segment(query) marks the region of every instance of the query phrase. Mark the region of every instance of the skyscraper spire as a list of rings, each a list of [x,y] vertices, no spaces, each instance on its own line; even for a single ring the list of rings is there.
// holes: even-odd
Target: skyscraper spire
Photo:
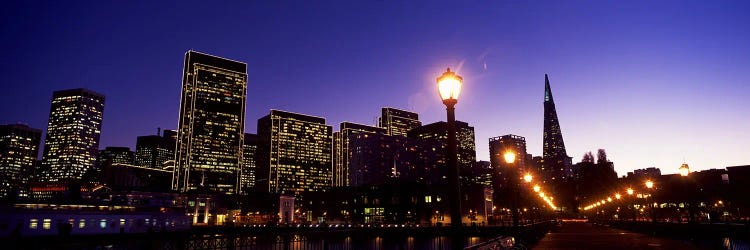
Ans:
[[[555,106],[547,73],[545,75],[545,86],[544,109],[543,153],[544,169],[550,170],[553,177],[564,178],[572,174],[571,169],[572,162],[571,158],[567,155]]]
[[[548,76],[549,75],[545,74],[545,98],[544,100],[545,102],[554,102],[552,96],[551,88],[549,82]],[[554,103],[553,103],[553,107],[554,107]]]

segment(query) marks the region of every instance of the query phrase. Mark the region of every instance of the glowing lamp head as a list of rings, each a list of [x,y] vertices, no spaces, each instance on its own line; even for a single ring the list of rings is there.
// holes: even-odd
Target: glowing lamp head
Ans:
[[[689,167],[687,164],[682,164],[680,168],[678,170],[679,174],[684,177],[688,176],[690,172]]]
[[[503,154],[503,155],[505,162],[511,164],[515,162],[515,158],[516,158],[515,152],[509,151],[508,151]]]
[[[648,179],[645,183],[645,186],[650,189],[654,187],[654,185],[653,181],[649,180]]]
[[[632,188],[628,188],[627,190],[627,194],[629,195],[633,195],[634,194],[634,190]]]
[[[525,174],[523,178],[525,182],[529,183],[530,182],[531,182],[533,178],[532,175],[527,173],[528,174]]]
[[[439,92],[441,99],[445,102],[451,100],[456,103],[461,91],[462,81],[462,77],[453,72],[452,73],[449,68],[441,76],[437,78]]]
[[[536,185],[533,187],[533,190],[536,192],[540,192],[541,189],[540,186]]]
[[[615,194],[615,198],[617,199],[621,199],[621,195],[618,193],[619,194]]]

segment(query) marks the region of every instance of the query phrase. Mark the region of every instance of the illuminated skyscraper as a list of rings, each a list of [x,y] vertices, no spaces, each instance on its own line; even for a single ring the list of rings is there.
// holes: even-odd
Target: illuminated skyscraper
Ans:
[[[127,164],[132,165],[135,159],[135,155],[133,151],[130,151],[130,148],[126,147],[107,147],[103,150],[99,150],[98,160],[99,166],[103,166],[105,164]]]
[[[238,192],[242,164],[247,78],[247,68],[245,63],[210,55],[190,50],[185,55],[177,143],[173,189],[184,192],[190,190],[204,190],[230,194]]]
[[[350,186],[350,177],[349,179],[350,170],[349,166],[350,164],[349,160],[351,156],[349,152],[349,141],[351,136],[358,133],[381,134],[386,134],[386,129],[382,128],[348,122],[342,122],[340,125],[340,131],[335,134],[334,157],[333,186]]]
[[[327,125],[324,118],[276,110],[271,110],[270,114],[258,120],[258,134],[259,140],[256,182],[256,190],[281,194],[296,195],[306,191],[322,191],[332,186],[332,127]]]
[[[544,116],[543,145],[543,168],[549,175],[553,179],[559,178],[563,179],[572,176],[572,158],[567,155],[555,106],[547,73],[545,76]]]
[[[245,133],[244,139],[243,152],[243,164],[241,176],[241,191],[244,192],[250,191],[254,187],[256,179],[255,177],[257,164],[256,163],[256,155],[258,144],[258,136],[254,134]]]
[[[42,178],[50,181],[67,180],[79,180],[86,172],[94,167],[97,159],[99,142],[101,130],[105,96],[86,89],[71,89],[54,92],[51,107],[43,156],[43,166],[50,171]]]
[[[12,192],[21,191],[30,178],[30,174],[34,172],[35,163],[38,155],[41,134],[41,130],[28,127],[29,126],[18,124],[11,124],[9,125],[0,125],[0,198],[4,198],[13,195]]]
[[[433,183],[437,180],[442,184],[441,173],[433,171],[437,157],[432,147],[427,147],[421,140],[402,136],[391,136],[380,133],[354,133],[349,136],[348,149],[349,161],[349,185],[354,187],[366,185],[380,185],[392,180],[402,180],[410,182]]]
[[[416,113],[398,109],[388,107],[384,107],[381,111],[381,117],[379,117],[379,127],[385,128],[388,135],[397,136],[407,136],[408,131],[418,127],[422,124],[419,120],[418,114]]]
[[[170,136],[173,134],[168,133],[169,130],[164,130],[164,135],[150,135],[137,137],[136,150],[135,165],[155,169],[162,169],[170,164],[168,162],[173,162],[175,158],[176,139],[176,133],[174,133],[175,137]]]
[[[445,168],[446,160],[446,155],[447,137],[448,135],[446,122],[441,121],[429,124],[412,129],[409,133],[409,137],[415,138],[424,142],[428,147],[432,147],[432,151],[436,152],[438,159],[437,163],[441,169]],[[476,161],[475,135],[474,128],[467,123],[460,121],[455,122],[456,130],[457,152],[458,157],[457,162],[461,170],[470,168]]]

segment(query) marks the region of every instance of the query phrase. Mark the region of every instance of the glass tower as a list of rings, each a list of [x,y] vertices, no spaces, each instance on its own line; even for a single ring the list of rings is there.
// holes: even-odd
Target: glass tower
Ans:
[[[101,130],[105,97],[98,93],[84,89],[71,89],[54,92],[50,112],[42,164],[49,172],[42,178],[49,181],[70,180],[80,180],[86,172],[94,167],[97,159],[99,142]]]
[[[327,125],[324,118],[276,110],[271,110],[270,114],[258,120],[258,134],[259,140],[256,182],[256,190],[280,194],[295,195],[308,191],[323,191],[332,186],[332,127]]]
[[[348,122],[342,122],[340,125],[340,130],[336,135],[334,149],[335,147],[334,156],[334,181],[333,186],[350,186],[350,180],[349,176],[350,172],[350,161],[351,155],[349,152],[349,142],[351,135],[359,133],[382,134],[386,134],[386,129],[382,128],[359,124]]]
[[[163,168],[174,164],[168,164],[169,161],[174,161],[175,155],[176,140],[166,132],[170,130],[165,130],[163,136],[157,135],[139,136],[137,137],[136,148],[135,165],[155,169],[163,169]]]
[[[209,55],[191,50],[185,53],[185,57],[178,129],[175,168],[172,186],[176,190],[183,192],[191,190],[197,190],[232,194],[238,192],[241,172],[242,160],[247,80],[247,67],[245,63]]]

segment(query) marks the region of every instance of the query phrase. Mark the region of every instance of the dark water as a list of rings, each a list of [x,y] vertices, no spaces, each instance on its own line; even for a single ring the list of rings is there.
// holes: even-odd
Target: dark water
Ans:
[[[184,239],[152,239],[137,241],[115,242],[97,247],[103,249],[236,249],[303,250],[348,250],[361,249],[365,250],[392,249],[401,249],[405,250],[420,249],[434,250],[443,249],[452,249],[452,237],[446,236],[420,236],[398,235],[382,235],[378,236],[370,235],[315,235],[291,234],[290,235],[242,236],[229,237],[222,235],[207,235],[195,236]],[[463,237],[459,238],[462,248],[478,244],[487,240],[481,237]]]

